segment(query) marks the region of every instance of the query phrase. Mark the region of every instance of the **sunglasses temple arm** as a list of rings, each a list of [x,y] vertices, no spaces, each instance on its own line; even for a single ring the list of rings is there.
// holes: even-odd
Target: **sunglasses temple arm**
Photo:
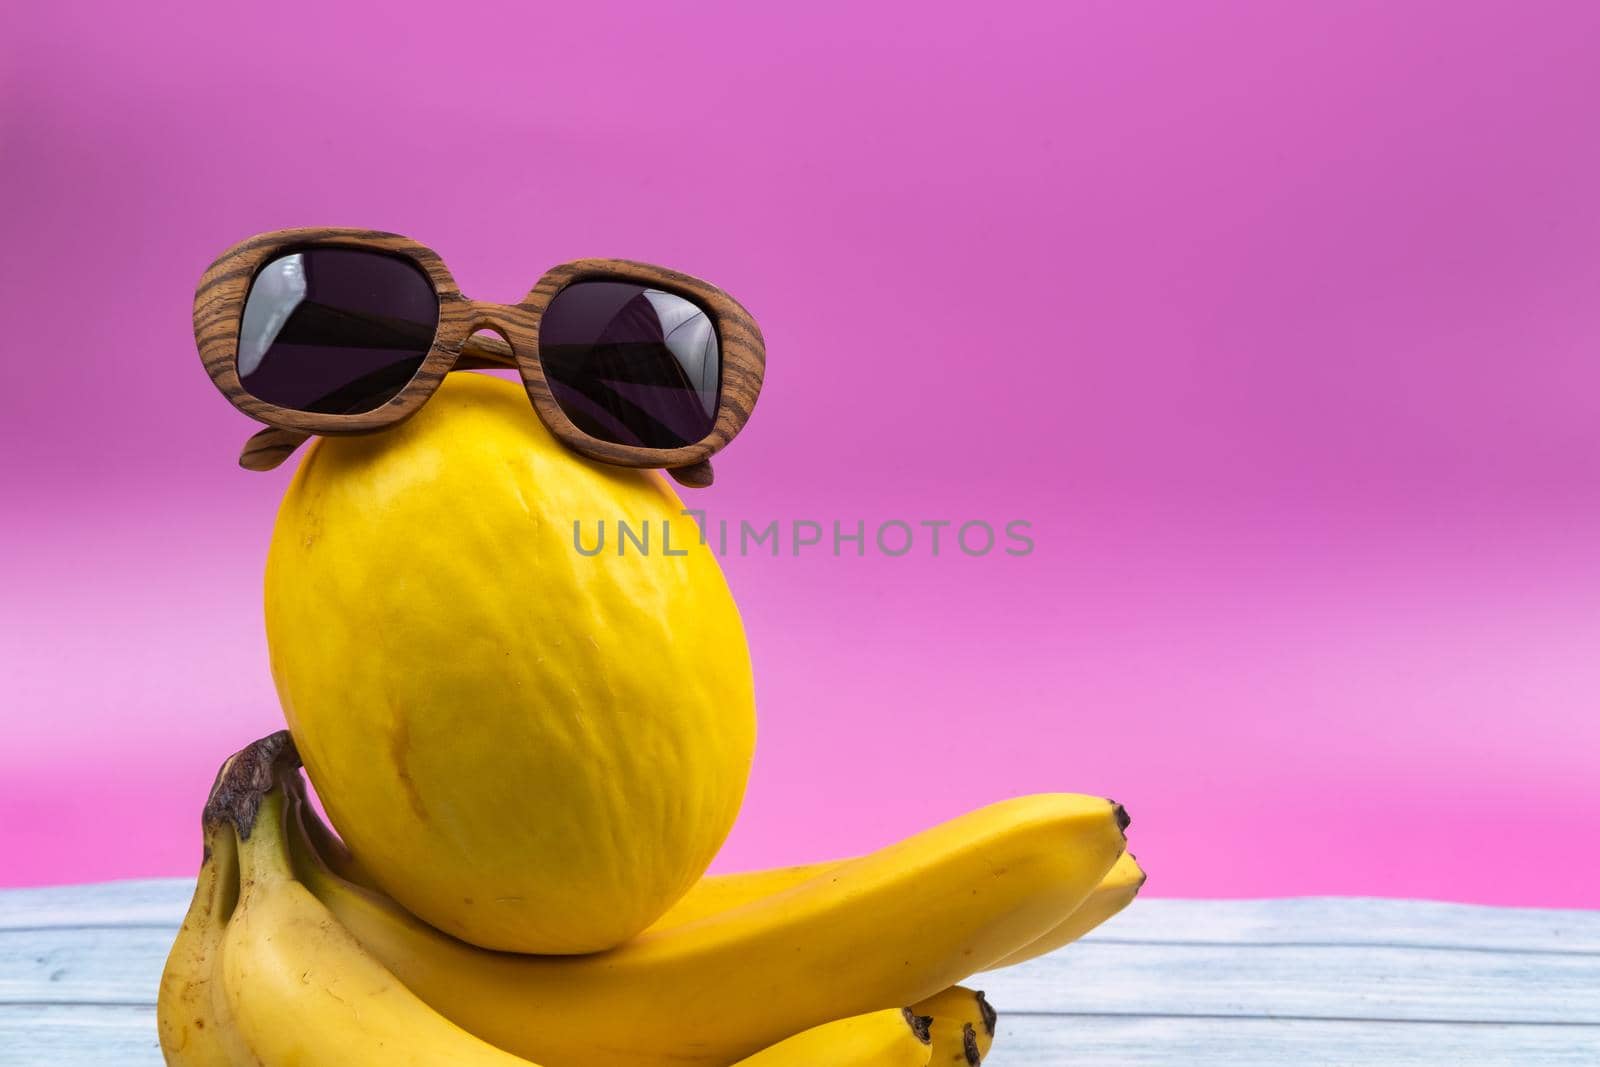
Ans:
[[[689,488],[704,488],[710,486],[713,482],[713,469],[708,459],[688,466],[667,469],[667,473],[680,484]]]
[[[239,465],[244,469],[261,472],[272,470],[282,464],[310,435],[294,431],[268,427],[249,438],[239,456]]]

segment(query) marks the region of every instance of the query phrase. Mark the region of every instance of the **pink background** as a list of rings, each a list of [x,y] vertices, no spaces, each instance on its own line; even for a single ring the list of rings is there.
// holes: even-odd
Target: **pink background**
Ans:
[[[0,716],[0,883],[20,884],[192,872],[198,807],[221,756],[280,723],[265,661],[258,585],[271,518],[288,473],[247,475],[232,464],[249,424],[216,395],[193,354],[191,286],[212,255],[251,232],[292,225],[361,225],[405,231],[439,248],[469,295],[513,301],[551,263],[587,254],[673,264],[726,285],[760,316],[770,345],[769,385],[756,418],[695,501],[719,517],[1032,520],[1031,557],[730,558],[724,565],[748,620],[763,718],[748,807],[720,863],[727,868],[850,853],[1007,794],[1062,789],[1111,793],[1132,809],[1136,847],[1160,895],[1384,894],[1543,905],[1600,905],[1600,716],[1600,7],[1591,3],[911,4],[444,4],[32,4],[7,16],[0,155],[5,387],[0,393]]]

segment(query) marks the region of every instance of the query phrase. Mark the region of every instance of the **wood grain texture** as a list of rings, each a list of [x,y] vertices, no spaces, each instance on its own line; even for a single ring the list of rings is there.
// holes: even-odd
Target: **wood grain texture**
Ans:
[[[1143,900],[1080,943],[1020,967],[978,977],[1002,1014],[992,1065],[1277,1065],[1289,1063],[1403,1065],[1596,1064],[1600,1055],[1600,912],[1502,909],[1408,901],[1303,899],[1220,902]],[[188,880],[158,880],[87,886],[0,891],[0,1064],[158,1064],[153,1003],[158,974],[191,890]]]
[[[249,470],[266,470],[279,465],[307,436],[374,432],[397,424],[417,412],[451,370],[488,366],[515,366],[538,416],[557,438],[579,453],[599,461],[627,467],[685,468],[679,482],[688,485],[710,484],[709,459],[744,427],[760,394],[765,372],[765,341],[752,315],[731,296],[701,279],[662,267],[624,259],[585,259],[562,264],[546,272],[518,305],[504,305],[465,298],[437,253],[405,236],[378,231],[340,228],[300,228],[257,235],[229,249],[206,270],[197,287],[193,309],[194,332],[201,361],[214,384],[235,407],[279,432],[257,434],[245,447],[239,462]],[[415,376],[395,397],[371,411],[333,414],[305,412],[272,404],[250,394],[239,378],[236,360],[239,325],[251,283],[261,268],[276,257],[311,246],[363,249],[409,260],[429,278],[439,299],[439,320],[431,346]],[[717,332],[721,367],[717,412],[710,432],[699,441],[676,448],[645,448],[601,440],[578,428],[555,401],[539,359],[539,322],[550,301],[570,283],[598,279],[630,281],[684,296],[709,313]],[[492,330],[501,340],[478,333]]]

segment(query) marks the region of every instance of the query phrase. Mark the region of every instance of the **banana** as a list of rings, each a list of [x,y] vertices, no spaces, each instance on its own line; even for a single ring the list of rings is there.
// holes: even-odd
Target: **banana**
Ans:
[[[203,818],[205,851],[195,893],[164,970],[158,1000],[158,1035],[168,1067],[275,1067],[292,1064],[338,1064],[353,1067],[447,1063],[475,1067],[534,1067],[460,1030],[410,994],[330,919],[316,899],[288,878],[289,858],[283,834],[284,789],[260,794],[272,778],[272,765],[286,758],[279,746],[256,745],[223,764]],[[250,830],[242,855],[238,836]]]
[[[292,873],[284,834],[285,790],[278,787],[262,797],[248,836],[239,843],[241,890],[239,902],[225,928],[216,970],[233,1027],[263,1067],[327,1064],[348,1067],[530,1067],[529,1062],[501,1050],[462,1030],[420,1000],[353,938]]]
[[[737,1063],[734,1067],[928,1067],[932,1050],[929,1028],[932,1021],[928,1017],[915,1015],[910,1009],[887,1009],[820,1025],[782,1041]]]
[[[213,971],[220,949],[224,924],[236,898],[238,886],[237,861],[232,832],[227,827],[206,826],[204,856],[194,895],[164,967],[158,992],[157,1021],[160,1046],[169,1067],[229,1067],[234,1062],[229,1052],[227,1025],[213,1008]]]
[[[282,731],[240,752],[223,765],[204,816],[206,852],[191,905],[164,972],[157,1011],[161,1043],[169,1064],[179,1067],[286,1067],[290,1064],[413,1065],[448,1063],[471,1067],[533,1067],[517,1053],[546,1046],[549,1061],[639,1065],[724,1064],[743,1055],[738,1067],[922,1065],[982,1057],[993,1035],[993,1014],[978,993],[956,987],[928,997],[911,1010],[825,1013],[835,1006],[862,1004],[888,987],[927,986],[997,952],[996,946],[1035,944],[1076,908],[1122,852],[1125,817],[1111,802],[1073,795],[1027,797],[983,809],[870,856],[837,864],[794,885],[795,869],[760,873],[767,893],[743,904],[725,892],[722,911],[681,920],[622,949],[587,958],[515,956],[473,948],[436,932],[360,882],[364,875],[311,809],[292,743]],[[370,944],[388,937],[389,954],[418,973],[415,993]]]
[[[833,873],[850,860],[836,860],[811,864],[706,876],[648,929],[655,934],[732,910]],[[1125,853],[1084,901],[1060,925],[1003,959],[978,969],[991,970],[1027,961],[1073,942],[1132,903],[1146,877],[1131,853]],[[342,850],[325,826],[320,833]],[[340,870],[340,875],[358,881]]]
[[[1012,966],[1048,953],[1074,941],[1120,912],[1132,902],[1146,881],[1146,875],[1132,854],[1124,852],[1093,893],[1062,923],[1042,937],[983,969],[989,970]]]
[[[930,1030],[932,1049],[931,1064],[935,1067],[958,1065],[962,1067],[977,1067],[987,1055],[994,1039],[997,1016],[982,992],[959,986],[954,986],[919,1003],[908,1010],[932,1020]]]
[[[239,855],[233,821],[238,813],[255,810],[240,797],[254,796],[270,779],[270,763],[283,757],[268,741],[229,758],[218,772],[202,816],[203,858],[193,899],[165,966],[158,995],[157,1016],[160,1044],[169,1067],[257,1067],[260,1062],[237,1034],[216,975],[226,924],[236,908],[240,893]]]
[[[648,928],[650,932],[657,933],[739,908],[758,900],[777,894],[836,871],[850,860],[839,860],[811,864],[716,875],[705,875],[681,898]]]
[[[1112,801],[1071,794],[1049,794],[1005,800],[838,867],[831,875],[664,931],[652,930],[610,952],[578,957],[539,957],[483,951],[441,934],[380,894],[337,877],[314,848],[310,807],[300,804],[290,840],[300,879],[366,948],[424,1001],[468,1031],[523,1057],[598,1067],[712,1067],[737,1061],[804,1028],[928,997],[1052,930],[1085,899],[1123,851],[1125,815]]]
[[[158,1001],[158,1031],[168,1067],[234,1067],[291,1062],[287,1057],[299,1055],[313,1063],[332,1062],[358,1067],[396,1062],[388,1049],[366,1037],[350,1041],[349,1020],[336,1020],[336,1041],[327,1040],[329,1005],[285,1003],[282,989],[263,988],[259,971],[288,968],[291,995],[312,1000],[348,994],[352,988],[399,989],[399,983],[341,930],[328,926],[329,916],[313,898],[294,900],[296,886],[273,887],[275,909],[253,904],[241,910],[241,920],[258,924],[231,951],[250,960],[247,976],[233,989],[213,979],[228,920],[238,901],[240,878],[237,840],[232,827],[225,823],[205,827],[206,848],[195,894],[164,971]],[[739,1063],[738,1067],[927,1067],[930,1053],[929,1019],[899,1008],[824,1024],[785,1040]],[[482,1043],[461,1033],[426,1005],[395,991],[400,1008],[385,1011],[404,1048],[414,1044],[419,1029],[437,1034],[443,1024],[452,1047],[428,1053],[446,1056],[440,1063],[485,1063],[460,1057],[482,1053]],[[253,1003],[239,1014],[247,1026],[272,1028],[272,1034],[254,1040],[269,1056],[263,1062],[235,1028],[229,997]],[[311,938],[330,951],[321,974],[304,966],[305,953],[294,947],[294,938],[305,939],[308,920]],[[258,849],[282,852],[283,842],[269,840],[273,825],[268,823],[245,849],[259,865]],[[288,1048],[277,1034],[286,1018],[308,1024]],[[256,819],[277,819],[276,799],[264,803]],[[250,943],[264,931],[269,941],[292,941],[283,949]],[[268,880],[282,878],[281,862],[267,858]],[[528,1064],[497,1053],[485,1065]],[[318,843],[337,848],[337,841],[325,832]],[[301,983],[325,987],[307,995]],[[264,880],[258,872],[250,875],[259,888]],[[286,790],[292,804],[300,801],[293,790]]]
[[[297,806],[308,803],[300,777],[276,775],[280,788],[260,797],[248,771],[232,772],[236,758],[224,765],[204,822],[205,851],[195,893],[164,972],[158,1002],[158,1031],[168,1067],[271,1067],[303,1063],[366,1067],[392,1064],[460,1064],[464,1067],[536,1067],[464,1033],[414,996],[366,952],[293,877],[284,834],[285,818],[298,819]],[[930,1053],[929,1019],[897,1008],[828,1023],[789,1038],[741,1062],[738,1067],[927,1067]],[[343,859],[342,845],[325,828],[309,831],[314,845]],[[236,824],[249,826],[242,864]]]

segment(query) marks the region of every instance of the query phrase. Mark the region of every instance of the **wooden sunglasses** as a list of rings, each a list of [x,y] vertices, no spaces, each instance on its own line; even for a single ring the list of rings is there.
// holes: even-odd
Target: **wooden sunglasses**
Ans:
[[[588,259],[565,263],[545,273],[520,304],[504,305],[465,298],[436,252],[401,235],[361,229],[303,228],[260,234],[230,248],[207,269],[196,290],[193,318],[199,356],[214,384],[236,408],[269,427],[249,438],[238,460],[244,469],[274,469],[310,436],[370,433],[396,425],[417,412],[452,370],[508,368],[517,370],[537,416],[557,439],[585,457],[619,466],[664,468],[681,484],[698,488],[712,483],[711,457],[744,427],[763,384],[765,355],[762,334],[751,315],[729,295],[702,280],[661,267],[626,260]]]

